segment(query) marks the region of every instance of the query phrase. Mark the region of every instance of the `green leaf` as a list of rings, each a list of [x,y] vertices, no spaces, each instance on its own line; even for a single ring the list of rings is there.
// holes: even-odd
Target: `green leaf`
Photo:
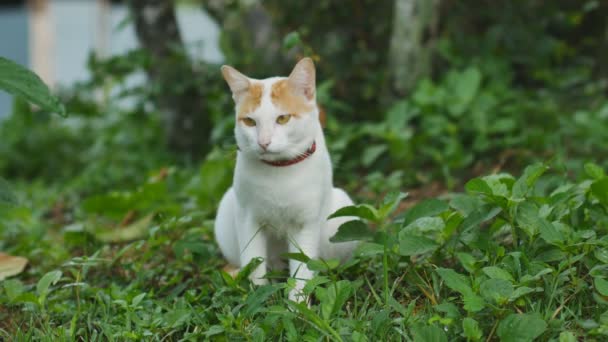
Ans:
[[[578,340],[574,334],[575,333],[573,333],[569,331],[564,331],[560,333],[559,338],[559,342],[577,342]]]
[[[605,173],[603,169],[601,167],[594,163],[589,162],[584,165],[584,168],[587,175],[593,179],[598,180],[599,180],[605,177]]]
[[[512,294],[514,290],[513,285],[509,281],[501,279],[488,279],[481,283],[480,287],[480,291],[481,295],[485,298],[493,301],[499,304],[506,303]]]
[[[412,337],[413,341],[420,342],[447,342],[448,340],[445,332],[439,327],[435,325],[430,325],[416,324],[411,327]]]
[[[554,225],[550,222],[543,218],[539,218],[538,223],[541,238],[543,238],[547,242],[553,244],[560,245],[564,242],[564,238],[561,232],[556,229]]]
[[[513,277],[512,277],[510,273],[498,267],[494,266],[490,266],[488,267],[484,267],[482,270],[487,276],[493,279],[499,279],[506,280],[510,282],[514,282],[515,281]]]
[[[472,293],[464,295],[463,294],[464,309],[469,312],[476,312],[480,311],[485,308],[485,304],[486,304],[482,297]]]
[[[474,67],[470,67],[463,71],[464,72],[449,74],[448,76],[448,80],[450,84],[450,102],[448,108],[453,115],[458,116],[462,114],[469,106],[477,94],[481,83],[481,74],[478,68]]]
[[[407,233],[408,232],[401,231],[399,234],[399,254],[405,256],[410,256],[415,255],[422,254],[433,251],[439,247],[439,246],[435,241],[428,238]]]
[[[379,207],[378,212],[379,219],[382,220],[386,219],[390,213],[391,213],[396,209],[400,202],[408,196],[408,193],[398,192],[391,192],[384,197],[382,205]]]
[[[457,252],[456,255],[462,265],[469,273],[473,273],[477,268],[475,264],[477,263],[477,260],[470,254],[462,252]]]
[[[254,292],[249,294],[245,302],[244,308],[242,314],[247,318],[251,317],[263,309],[263,305],[269,297],[275,293],[283,287],[276,284],[270,285],[258,286]]]
[[[447,203],[443,201],[435,199],[429,199],[421,202],[417,204],[413,207],[407,211],[404,217],[403,226],[404,227],[422,217],[426,217],[435,216],[445,211],[449,208]]]
[[[522,175],[514,184],[512,190],[512,197],[517,199],[518,198],[523,198],[536,182],[540,176],[548,170],[547,166],[541,163],[537,163],[529,166],[525,169]]]
[[[380,218],[377,210],[373,207],[367,204],[361,204],[359,205],[349,206],[343,207],[339,209],[328,217],[328,219],[339,217],[350,216],[357,217],[376,222]]]
[[[463,220],[461,224],[463,233],[476,227],[482,223],[490,220],[499,214],[502,210],[501,208],[488,205],[483,205],[472,212]]]
[[[493,193],[491,188],[487,183],[486,181],[480,178],[474,178],[469,181],[465,184],[465,188],[468,193],[474,194],[479,193],[479,194],[492,195]]]
[[[296,31],[292,31],[285,35],[283,39],[283,49],[288,50],[289,50],[295,47],[299,44],[301,43],[300,34]]]
[[[342,280],[332,284],[328,284],[327,288],[318,287],[315,291],[316,298],[320,301],[321,310],[321,314],[324,319],[328,320],[332,317],[334,317],[346,302],[353,292],[353,288],[351,282],[346,280]]]
[[[603,296],[608,296],[608,281],[605,280],[605,279],[597,277],[594,277],[594,281],[595,289]]]
[[[608,177],[605,177],[592,183],[591,188],[591,192],[599,201],[603,205],[608,207]]]
[[[537,231],[545,241],[552,244],[560,244],[564,242],[564,238],[561,232],[557,230],[553,224],[540,216],[539,213],[539,209],[534,203],[526,201],[519,204],[517,208],[516,219],[517,222],[523,231],[527,233],[531,238],[537,234]]]
[[[532,341],[546,330],[547,326],[546,322],[541,318],[539,314],[510,314],[500,322],[497,330],[497,334],[500,338],[502,342],[517,342]]]
[[[466,317],[463,321],[463,328],[464,336],[468,339],[472,341],[479,341],[481,338],[483,334],[481,330],[477,321],[472,318],[468,317]]]
[[[373,232],[369,228],[367,224],[360,220],[352,220],[344,223],[339,227],[337,233],[329,239],[332,242],[341,242],[354,241],[365,240],[369,241],[373,239]]]
[[[539,290],[524,286],[521,286],[513,291],[509,297],[509,302],[512,302],[523,296],[530,293],[537,292]],[[537,288],[541,290],[542,292],[542,288]]]
[[[52,271],[45,274],[37,283],[36,292],[39,298],[39,304],[44,305],[47,295],[48,295],[50,286],[56,284],[60,279],[62,275],[62,272],[58,270]]]
[[[62,116],[66,115],[65,108],[58,98],[52,95],[49,89],[39,77],[35,73],[12,61],[0,56],[0,89],[4,90],[11,94],[22,97],[32,103],[46,110],[55,112]]]
[[[17,279],[8,279],[10,280],[3,281],[3,285],[8,298],[12,302],[20,296],[24,291],[24,287],[22,282]]]
[[[464,295],[473,293],[470,283],[469,279],[465,276],[456,272],[453,269],[439,268],[436,271],[443,280],[446,285],[451,289],[460,293]]]

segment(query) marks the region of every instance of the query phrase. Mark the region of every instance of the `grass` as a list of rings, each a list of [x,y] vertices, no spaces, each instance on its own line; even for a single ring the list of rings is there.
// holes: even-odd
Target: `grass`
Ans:
[[[574,183],[563,173],[539,163],[531,166],[519,177],[497,173],[468,181],[464,191],[421,201],[403,212],[399,204],[406,194],[391,193],[378,203],[361,204],[334,214],[361,216],[360,223],[343,226],[335,237],[337,241],[362,240],[354,258],[346,262],[308,260],[309,267],[319,272],[304,289],[315,298],[310,307],[286,299],[293,282],[285,273],[270,273],[271,285],[255,287],[246,278],[255,264],[245,268],[233,278],[226,271],[212,234],[212,212],[195,204],[213,200],[213,195],[192,192],[203,172],[224,172],[232,163],[211,158],[198,170],[160,170],[133,190],[94,196],[82,202],[72,201],[42,184],[15,183],[16,202],[3,204],[1,249],[11,254],[26,256],[30,262],[25,272],[5,280],[0,284],[0,335],[9,340],[205,340],[410,340],[414,341],[481,340],[523,341],[532,339],[570,341],[581,339],[602,341],[608,322],[604,309],[608,293],[607,268],[608,179],[600,167],[588,163],[584,179]]]

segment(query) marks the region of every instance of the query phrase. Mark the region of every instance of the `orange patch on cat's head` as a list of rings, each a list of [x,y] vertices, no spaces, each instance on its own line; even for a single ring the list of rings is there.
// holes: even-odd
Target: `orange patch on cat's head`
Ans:
[[[275,106],[285,113],[291,114],[296,117],[303,113],[314,111],[314,105],[307,101],[305,97],[298,94],[291,89],[288,79],[283,79],[273,83],[270,94],[271,100]]]
[[[248,89],[241,95],[236,103],[237,117],[239,119],[243,119],[250,113],[256,110],[260,106],[263,92],[263,84],[259,83],[251,83]]]

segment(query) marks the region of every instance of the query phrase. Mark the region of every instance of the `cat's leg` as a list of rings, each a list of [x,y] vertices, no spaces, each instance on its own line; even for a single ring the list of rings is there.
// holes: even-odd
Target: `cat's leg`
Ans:
[[[240,254],[240,264],[242,268],[255,258],[262,258],[262,262],[252,272],[249,277],[252,282],[257,285],[263,285],[268,283],[268,281],[265,277],[267,270],[267,261],[268,255],[266,234],[250,215],[244,214],[246,215],[238,215],[242,219],[242,223],[239,227],[237,234],[238,243]]]
[[[221,252],[230,264],[237,267],[241,267],[240,258],[240,252],[237,237],[235,221],[236,213],[236,197],[233,189],[231,187],[224,195],[221,200],[217,213],[214,228],[215,237]]]
[[[321,240],[321,248],[320,250],[322,259],[339,259],[344,260],[351,256],[353,251],[357,244],[357,242],[347,242],[333,243],[328,240],[335,235],[341,225],[346,222],[351,220],[358,219],[355,217],[336,217],[328,220],[322,233]],[[333,213],[343,207],[353,205],[352,201],[345,191],[339,188],[333,188],[330,208],[328,215]]]
[[[304,225],[303,229],[292,234],[288,239],[288,249],[290,253],[303,253],[312,259],[318,258],[319,254],[319,228],[321,223],[317,221],[313,223]],[[289,259],[289,267],[290,275],[296,279],[295,287],[289,294],[289,299],[298,302],[308,301],[308,298],[302,292],[303,288],[307,281],[313,277],[314,273],[310,270],[306,264],[297,260]]]

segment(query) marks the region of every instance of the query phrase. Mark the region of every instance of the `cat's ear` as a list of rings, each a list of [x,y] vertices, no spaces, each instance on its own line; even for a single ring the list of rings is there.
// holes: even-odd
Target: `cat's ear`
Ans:
[[[251,83],[248,77],[238,71],[231,66],[223,65],[221,68],[222,75],[229,86],[233,94],[233,98],[237,98],[241,94],[242,94],[249,89]]]
[[[291,73],[288,78],[291,88],[305,96],[309,100],[313,100],[315,96],[315,67],[313,62],[311,58],[306,57],[300,60],[296,65]]]

